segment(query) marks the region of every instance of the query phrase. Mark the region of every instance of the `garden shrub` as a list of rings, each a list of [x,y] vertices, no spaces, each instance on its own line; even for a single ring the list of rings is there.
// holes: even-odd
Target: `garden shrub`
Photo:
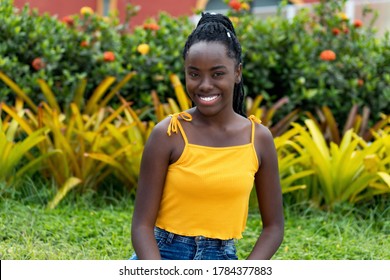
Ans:
[[[186,17],[177,18],[175,19],[165,13],[161,13],[157,20],[148,20],[141,26],[135,27],[132,33],[127,36],[122,36],[122,56],[131,63],[131,69],[137,72],[133,82],[129,84],[130,92],[126,92],[122,94],[134,102],[134,106],[138,107],[152,104],[151,90],[156,91],[160,99],[165,101],[169,97],[175,97],[170,80],[170,74],[174,73],[183,81],[184,79],[182,55],[182,46],[193,28],[192,22]],[[139,48],[142,44],[146,48],[146,52]]]
[[[182,76],[181,49],[177,47],[183,43],[193,27],[189,19],[184,17],[176,19],[162,13],[154,23],[150,20],[143,25],[136,27],[130,34],[128,27],[129,22],[120,24],[115,13],[106,19],[94,14],[92,10],[85,9],[78,15],[72,15],[59,19],[52,17],[47,14],[39,15],[37,10],[31,10],[27,4],[20,12],[13,5],[13,0],[5,0],[0,3],[0,69],[23,89],[36,102],[44,100],[35,80],[39,78],[45,80],[57,95],[58,101],[66,103],[73,99],[72,94],[82,78],[88,78],[87,88],[85,98],[89,98],[96,86],[107,76],[114,76],[120,80],[131,71],[137,71],[137,77],[121,91],[122,96],[133,101],[135,106],[141,107],[152,104],[150,92],[155,89],[161,97],[174,96],[169,79],[169,73],[175,73]],[[0,101],[13,102],[13,96],[10,89],[1,85],[0,90]],[[134,13],[135,7],[129,6],[127,13]],[[141,50],[140,45],[144,45],[149,51]]]
[[[345,1],[322,1],[314,7],[314,11],[305,8],[298,11],[296,16],[291,20],[284,18],[281,8],[276,16],[262,20],[244,11],[231,11],[231,16],[238,16],[237,33],[241,35],[245,64],[243,72],[248,94],[253,95],[263,93],[272,102],[288,95],[290,101],[285,111],[281,110],[282,116],[296,107],[313,112],[316,107],[329,106],[339,122],[344,123],[352,106],[356,103],[359,107],[368,106],[371,111],[371,121],[378,120],[381,112],[388,113],[390,105],[389,46],[389,33],[383,38],[377,38],[375,30],[372,26],[362,26],[362,18],[373,11],[366,8],[360,18],[353,21],[349,20],[342,12]]]
[[[103,77],[114,74],[118,76],[124,72],[118,63],[103,63],[103,57],[104,51],[120,50],[120,38],[116,30],[111,30],[108,24],[87,13],[82,17],[67,18],[61,21],[47,14],[39,15],[37,10],[30,10],[27,4],[19,13],[12,7],[12,1],[7,0],[0,3],[0,31],[0,47],[0,68],[12,79],[34,100],[38,102],[43,99],[36,82],[38,78],[44,79],[55,92],[59,101],[63,103],[72,99],[71,94],[81,78],[89,77],[89,90],[93,89]],[[0,99],[4,101],[13,101],[9,88],[1,87],[0,92]],[[86,27],[84,31],[80,32],[70,27],[77,25],[81,28]],[[90,46],[94,40],[98,40],[94,46]],[[100,32],[95,32],[98,28]],[[104,36],[104,40],[99,39]]]

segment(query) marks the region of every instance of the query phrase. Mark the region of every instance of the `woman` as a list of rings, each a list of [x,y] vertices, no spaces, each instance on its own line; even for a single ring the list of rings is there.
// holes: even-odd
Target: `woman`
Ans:
[[[132,259],[237,259],[234,239],[241,239],[247,219],[250,191],[255,183],[263,227],[260,235],[247,259],[270,259],[279,247],[283,238],[284,223],[281,190],[278,171],[277,157],[271,133],[253,116],[246,118],[243,109],[244,93],[243,89],[241,49],[231,22],[226,16],[218,14],[203,14],[196,28],[188,38],[183,51],[187,92],[195,106],[187,111],[172,115],[156,125],[145,146],[142,160],[132,225],[132,241],[136,254]]]

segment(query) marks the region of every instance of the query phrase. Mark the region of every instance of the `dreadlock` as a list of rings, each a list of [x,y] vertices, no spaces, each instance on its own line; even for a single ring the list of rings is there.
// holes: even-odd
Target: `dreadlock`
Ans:
[[[219,42],[226,46],[228,56],[237,62],[237,66],[242,63],[241,50],[241,46],[238,40],[232,23],[227,16],[220,14],[201,13],[203,14],[195,29],[190,35],[187,40],[183,50],[183,59],[185,59],[190,48],[194,44],[202,41],[209,42]],[[243,81],[242,77],[240,83],[236,84],[235,83],[233,97],[233,108],[235,112],[245,117],[246,117],[244,110],[244,90]]]

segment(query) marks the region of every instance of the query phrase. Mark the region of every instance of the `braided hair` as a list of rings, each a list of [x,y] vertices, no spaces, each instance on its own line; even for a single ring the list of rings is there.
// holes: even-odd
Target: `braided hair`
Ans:
[[[242,63],[242,53],[241,46],[238,40],[232,23],[227,16],[220,14],[201,13],[203,14],[195,29],[189,36],[185,44],[183,51],[183,59],[185,59],[191,46],[199,42],[218,42],[223,44],[226,48],[228,57],[232,58],[237,62],[237,66]],[[244,92],[243,79],[241,78],[240,82],[235,84],[233,96],[233,108],[235,112],[245,117],[246,117],[244,110]]]

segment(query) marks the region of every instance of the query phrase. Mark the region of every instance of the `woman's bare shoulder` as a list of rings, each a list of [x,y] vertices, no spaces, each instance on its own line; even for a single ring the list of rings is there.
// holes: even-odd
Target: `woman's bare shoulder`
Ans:
[[[258,156],[259,163],[262,164],[266,158],[267,158],[271,155],[275,154],[275,150],[274,139],[272,134],[268,127],[262,124],[257,124],[256,122],[255,127],[254,143],[256,151],[256,152]]]
[[[170,130],[170,126],[172,125],[172,121],[173,121],[171,116],[169,116],[164,119],[156,124],[151,133],[148,140],[150,142],[156,142],[160,145],[175,145],[175,141],[180,141],[181,138],[180,133],[178,128],[174,131]]]
[[[273,136],[271,132],[268,127],[260,123],[255,123],[255,141],[266,141],[273,140]]]

